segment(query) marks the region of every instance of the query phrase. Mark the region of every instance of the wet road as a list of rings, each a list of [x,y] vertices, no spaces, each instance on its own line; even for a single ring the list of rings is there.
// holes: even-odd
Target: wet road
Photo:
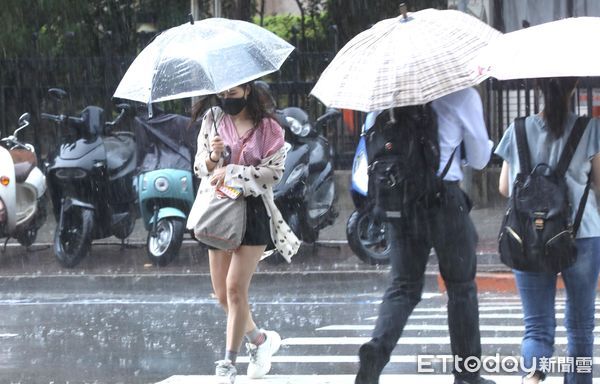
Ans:
[[[223,312],[212,295],[205,251],[192,243],[183,247],[179,260],[164,268],[157,268],[147,264],[143,248],[121,249],[117,246],[94,246],[91,254],[77,268],[70,270],[61,268],[47,247],[35,246],[28,252],[20,247],[10,247],[0,257],[0,383],[98,382],[103,383],[153,383],[177,374],[209,374],[213,372],[213,362],[222,357],[225,320]],[[277,329],[285,336],[311,335],[320,326],[333,323],[335,319],[359,319],[365,306],[370,307],[380,295],[386,276],[385,268],[370,267],[359,263],[355,257],[337,249],[320,247],[315,253],[312,248],[304,250],[293,264],[273,266],[262,263],[254,280],[251,294],[256,321],[263,327]],[[302,371],[302,364],[284,365],[276,369]],[[324,371],[335,372],[336,366],[324,366]],[[314,353],[314,348],[307,347],[304,354]]]
[[[79,267],[71,270],[60,269],[48,248],[36,247],[28,253],[20,247],[8,248],[0,260],[0,383],[154,383],[179,375],[198,375],[198,383],[208,382],[207,376],[213,373],[214,361],[223,357],[225,316],[212,295],[205,250],[188,243],[177,261],[161,269],[148,265],[142,248],[121,249],[117,246],[94,246],[92,253]],[[360,344],[368,339],[387,278],[387,269],[363,265],[344,249],[319,247],[304,249],[291,265],[272,266],[262,262],[252,284],[251,298],[255,319],[260,326],[279,331],[283,339],[282,349],[274,358],[272,376],[313,375],[344,378],[340,382],[352,382],[351,376],[357,369],[356,352]],[[439,292],[435,275],[429,275],[422,302],[415,311],[385,373],[391,378],[395,375],[414,375],[417,371],[416,355],[449,355],[444,295]],[[519,300],[515,295],[487,293],[480,295],[483,354],[518,355],[522,324]],[[565,351],[564,329],[558,329],[557,352]],[[247,358],[242,351],[239,361],[240,372],[244,374]],[[436,373],[442,375],[443,365],[435,363]],[[439,379],[450,382],[451,378],[446,373]]]

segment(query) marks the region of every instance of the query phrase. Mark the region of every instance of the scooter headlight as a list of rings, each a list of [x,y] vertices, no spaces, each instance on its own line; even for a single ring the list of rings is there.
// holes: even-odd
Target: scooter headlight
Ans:
[[[303,130],[303,125],[296,119],[292,117],[288,116],[286,116],[286,120],[289,125],[291,132],[296,135],[301,136],[301,134]]]
[[[7,176],[1,176],[0,179],[0,184],[3,186],[8,186],[10,183],[10,178]]]
[[[306,137],[310,132],[312,128],[310,123],[307,123],[303,125],[300,133],[298,134],[302,137]]]
[[[286,184],[293,184],[297,182],[301,177],[304,173],[306,166],[302,164],[298,164],[292,171],[286,181]]]
[[[168,190],[169,186],[169,181],[164,177],[159,177],[155,180],[154,184],[155,188],[160,192],[164,192]]]

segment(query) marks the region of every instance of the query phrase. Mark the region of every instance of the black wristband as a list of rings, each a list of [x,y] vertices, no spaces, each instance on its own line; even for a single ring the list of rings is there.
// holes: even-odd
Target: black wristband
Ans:
[[[212,155],[213,151],[209,151],[209,155],[208,157],[210,161],[216,164],[217,164],[219,160],[213,160]]]

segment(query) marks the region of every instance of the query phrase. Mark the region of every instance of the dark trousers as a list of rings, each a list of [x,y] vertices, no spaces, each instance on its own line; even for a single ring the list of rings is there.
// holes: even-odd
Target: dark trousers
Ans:
[[[456,182],[444,182],[446,189],[440,207],[418,210],[413,217],[396,221],[391,227],[398,240],[398,249],[391,254],[391,283],[385,292],[373,334],[373,340],[381,346],[388,360],[401,335],[409,316],[420,300],[424,284],[424,274],[431,247],[435,249],[439,262],[439,270],[447,288],[448,300],[448,320],[452,354],[465,359],[471,356],[480,358],[481,352],[477,290],[475,282],[477,233],[469,216],[470,202]],[[457,377],[476,377],[480,373],[468,373],[460,363],[459,368],[463,372],[453,371]]]

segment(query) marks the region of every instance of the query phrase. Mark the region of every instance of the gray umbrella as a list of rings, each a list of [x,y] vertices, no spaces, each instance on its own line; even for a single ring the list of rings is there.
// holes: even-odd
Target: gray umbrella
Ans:
[[[279,69],[294,47],[271,32],[257,25],[243,21],[218,18],[212,18],[181,25],[170,29],[157,36],[136,58],[117,87],[113,97],[149,103],[216,93],[258,78]]]

